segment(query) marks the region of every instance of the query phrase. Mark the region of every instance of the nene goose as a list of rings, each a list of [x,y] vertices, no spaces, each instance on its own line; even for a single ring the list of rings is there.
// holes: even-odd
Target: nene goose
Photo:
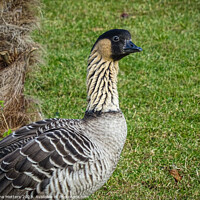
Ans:
[[[29,124],[14,132],[0,142],[0,196],[12,196],[23,197],[28,195],[29,198],[60,199],[82,199],[87,197],[102,186],[110,177],[117,165],[127,134],[127,127],[125,119],[119,107],[117,87],[118,61],[131,53],[143,51],[141,48],[132,43],[130,34],[127,30],[119,29],[114,29],[104,33],[98,38],[93,47],[88,60],[87,77],[87,85],[88,105],[83,119],[48,119]]]

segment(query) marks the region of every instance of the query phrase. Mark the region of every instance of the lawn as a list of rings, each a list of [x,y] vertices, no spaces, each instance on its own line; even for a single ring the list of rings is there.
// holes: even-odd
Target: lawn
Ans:
[[[106,0],[102,1],[60,0],[55,1],[43,0],[41,10],[41,28],[33,33],[33,38],[43,46],[42,57],[43,63],[28,75],[26,82],[26,94],[33,96],[40,101],[45,118],[55,117],[68,118],[82,118],[87,105],[86,98],[86,76],[87,60],[92,46],[98,36],[107,30],[115,28],[121,28],[129,30],[132,35],[132,39],[135,44],[143,48],[143,52],[131,55],[121,60],[119,64],[120,68],[118,79],[118,87],[120,102],[120,107],[124,114],[128,125],[128,137],[117,168],[113,175],[101,189],[87,199],[96,200],[102,199],[109,200],[160,199],[175,199],[179,200],[188,199],[200,199],[200,61],[200,2],[196,0],[153,0],[149,1],[137,0]],[[179,174],[176,182],[169,170],[176,170]]]

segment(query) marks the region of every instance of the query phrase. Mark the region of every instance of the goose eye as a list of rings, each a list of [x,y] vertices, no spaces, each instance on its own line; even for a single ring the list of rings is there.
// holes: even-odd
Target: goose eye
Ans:
[[[114,36],[113,39],[114,42],[118,42],[119,41],[119,37],[118,36]]]

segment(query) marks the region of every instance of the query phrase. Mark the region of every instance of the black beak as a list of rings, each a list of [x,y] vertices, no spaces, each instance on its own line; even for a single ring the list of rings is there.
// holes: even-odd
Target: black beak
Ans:
[[[130,40],[126,40],[125,47],[124,45],[123,49],[125,53],[130,53],[141,52],[142,50],[143,49],[137,46]]]

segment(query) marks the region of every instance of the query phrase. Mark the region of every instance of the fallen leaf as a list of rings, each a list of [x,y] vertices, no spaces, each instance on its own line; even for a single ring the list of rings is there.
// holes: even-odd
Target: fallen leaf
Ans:
[[[122,18],[128,18],[129,16],[129,14],[124,12],[125,13],[123,13],[119,16]]]
[[[169,170],[169,171],[171,175],[172,175],[176,182],[177,182],[181,181],[182,177],[179,173],[177,169],[173,169]]]

